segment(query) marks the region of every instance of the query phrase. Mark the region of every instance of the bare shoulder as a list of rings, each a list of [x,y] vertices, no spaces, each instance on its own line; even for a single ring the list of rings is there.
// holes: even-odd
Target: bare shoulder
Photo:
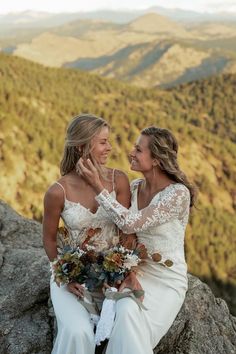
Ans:
[[[115,169],[113,173],[114,173],[114,182],[115,186],[116,196],[117,201],[125,207],[128,208],[130,205],[130,188],[129,181],[127,176],[123,171],[116,169]]]
[[[127,174],[120,170],[116,169],[114,173],[115,173],[114,178],[116,188],[115,188],[118,193],[120,192],[124,193],[128,193],[129,196],[130,188],[129,180]]]
[[[115,182],[118,183],[128,183],[129,186],[129,180],[127,174],[121,170],[117,169],[115,169],[114,174]]]
[[[62,204],[60,205],[64,204],[64,195],[63,184],[61,182],[57,183],[56,182],[51,185],[46,192],[44,198],[44,202],[48,204],[57,203]]]

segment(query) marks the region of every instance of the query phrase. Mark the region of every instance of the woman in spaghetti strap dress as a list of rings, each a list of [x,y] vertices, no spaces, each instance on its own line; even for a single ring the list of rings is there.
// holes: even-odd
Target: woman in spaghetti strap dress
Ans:
[[[104,167],[111,149],[109,141],[109,126],[103,119],[92,115],[81,115],[75,117],[69,124],[66,135],[64,153],[61,163],[61,173],[62,177],[49,188],[45,195],[44,202],[43,237],[44,247],[50,261],[52,261],[57,257],[58,247],[57,230],[61,216],[68,231],[68,237],[66,243],[74,247],[81,246],[84,242],[94,245],[98,251],[108,249],[118,243],[119,239],[116,226],[110,219],[104,209],[99,206],[95,199],[95,193],[93,189],[76,170],[77,161],[82,155],[90,158],[96,166],[99,172],[103,186],[111,196],[121,203],[125,208],[130,206],[130,194],[129,183],[126,175],[120,171]],[[84,288],[80,284],[73,282],[67,285],[58,287],[52,279],[50,286],[52,301],[57,321],[58,333],[53,347],[52,354],[94,354],[95,350],[94,333],[89,314],[85,308],[77,301],[77,297],[83,297]],[[64,245],[65,239],[59,241]],[[91,228],[94,232],[91,238]]]
[[[144,264],[140,266],[140,270],[137,274],[133,273],[124,281],[119,290],[121,291],[133,283],[133,288],[140,283],[145,292],[143,303],[148,310],[140,310],[132,299],[126,298],[117,301],[116,318],[107,349],[105,354],[152,354],[155,347],[171,326],[183,303],[187,287],[187,269],[184,252],[184,237],[190,209],[194,202],[194,190],[184,173],[180,170],[177,160],[178,144],[172,133],[166,129],[155,127],[149,127],[142,131],[130,155],[131,159],[131,169],[142,173],[145,178],[136,180],[131,183],[131,206],[129,210],[114,199],[102,185],[95,167],[89,159],[84,165],[84,159],[80,159],[79,164],[82,174],[93,187],[97,195],[96,199],[107,213],[111,220],[116,223],[121,230],[127,233],[136,232],[138,240],[146,246],[150,257]]]

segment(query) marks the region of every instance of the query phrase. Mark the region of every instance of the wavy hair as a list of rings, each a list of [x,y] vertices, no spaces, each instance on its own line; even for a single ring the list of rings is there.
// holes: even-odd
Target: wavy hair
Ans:
[[[67,128],[64,147],[64,151],[62,159],[60,165],[60,171],[62,176],[70,172],[76,168],[76,165],[80,157],[90,158],[94,164],[95,164],[101,174],[101,168],[93,158],[91,155],[91,141],[94,136],[100,132],[103,127],[109,127],[108,123],[103,119],[94,115],[90,114],[80,114],[82,115],[75,116],[69,124]]]
[[[151,152],[151,156],[159,161],[159,165],[161,170],[170,178],[176,182],[184,184],[188,189],[190,193],[190,206],[194,205],[196,197],[196,190],[194,186],[190,183],[187,177],[180,168],[177,160],[178,148],[178,143],[174,135],[167,129],[151,126],[146,128],[141,131],[141,134],[149,137],[149,148]]]

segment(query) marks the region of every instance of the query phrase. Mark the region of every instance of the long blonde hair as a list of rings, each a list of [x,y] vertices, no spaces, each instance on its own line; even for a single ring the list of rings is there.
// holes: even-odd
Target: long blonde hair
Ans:
[[[146,128],[141,131],[141,134],[149,137],[149,150],[150,148],[152,158],[156,158],[159,162],[159,165],[162,171],[170,178],[176,182],[184,184],[189,190],[190,194],[190,206],[193,206],[195,201],[196,195],[196,191],[195,187],[191,184],[186,176],[180,168],[178,164],[177,158],[178,148],[178,143],[174,135],[167,129],[157,127],[151,126]]]
[[[99,170],[99,167],[92,157],[91,154],[91,141],[94,136],[100,132],[103,127],[109,127],[108,123],[103,119],[94,115],[90,114],[80,114],[82,115],[75,116],[69,124],[67,128],[65,140],[64,151],[62,159],[60,165],[60,171],[62,176],[70,172],[76,168],[76,163],[78,162],[79,158],[83,156],[91,159]]]

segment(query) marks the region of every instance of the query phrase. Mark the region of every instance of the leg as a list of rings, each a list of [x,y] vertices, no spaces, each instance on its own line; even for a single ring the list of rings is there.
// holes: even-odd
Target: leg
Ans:
[[[153,354],[150,338],[150,334],[144,317],[143,310],[140,310],[136,303],[132,299],[128,298],[125,298],[117,301],[116,317],[115,322],[108,345],[106,352],[106,354],[129,354],[133,353],[138,354]]]
[[[66,286],[58,287],[55,282],[51,282],[51,296],[53,305],[57,320],[58,333],[53,347],[52,354],[94,354],[95,350],[95,345],[93,327],[90,321],[90,317],[87,311],[77,300],[76,296],[72,294],[67,290]]]

